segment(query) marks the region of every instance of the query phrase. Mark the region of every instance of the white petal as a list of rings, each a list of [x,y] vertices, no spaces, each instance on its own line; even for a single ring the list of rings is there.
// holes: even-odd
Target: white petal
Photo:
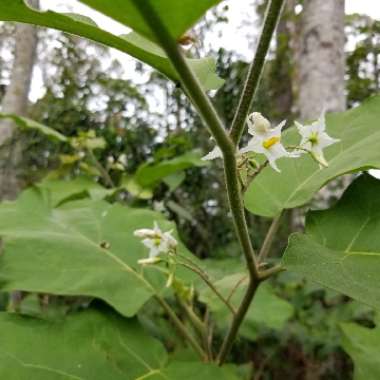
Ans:
[[[271,130],[274,134],[275,135],[281,135],[282,128],[285,126],[286,122],[286,120],[283,120],[283,121],[276,126],[276,127]]]
[[[157,257],[151,257],[147,258],[138,260],[138,263],[142,265],[153,264],[157,263],[161,261],[161,259]]]
[[[138,229],[134,231],[134,236],[141,238],[153,238],[156,234],[156,232],[154,230],[150,229],[146,229],[142,228],[144,229]]]
[[[270,131],[271,124],[270,123],[261,113],[255,112],[251,114],[250,114],[247,119],[248,125],[248,130],[249,134],[253,135],[264,136]]]
[[[296,121],[295,120],[295,124],[299,133],[301,136],[303,141],[308,139],[312,131],[308,128],[310,126],[304,125],[303,125],[300,123]],[[302,145],[302,142],[301,143]]]
[[[318,140],[318,146],[322,149],[323,149],[331,145],[340,141],[341,140],[337,139],[331,137],[326,133],[324,132],[320,134]]]
[[[223,158],[223,156],[222,152],[218,146],[215,146],[213,150],[208,153],[208,154],[203,157],[202,156],[202,160],[206,161],[207,160],[213,160],[217,158]]]
[[[256,136],[255,136],[248,142],[247,146],[239,150],[241,151],[238,152],[243,153],[252,152],[264,154],[265,149],[262,145],[262,144],[264,140],[263,139]]]

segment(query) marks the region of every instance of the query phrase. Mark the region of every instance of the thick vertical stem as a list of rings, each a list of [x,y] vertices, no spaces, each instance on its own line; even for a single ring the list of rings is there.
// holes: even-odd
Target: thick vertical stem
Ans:
[[[242,94],[231,126],[230,135],[235,145],[238,145],[245,125],[247,115],[252,105],[255,93],[259,84],[265,61],[266,56],[269,49],[270,43],[280,16],[282,8],[283,8],[284,0],[270,0],[267,9],[265,19],[254,58],[250,66]]]

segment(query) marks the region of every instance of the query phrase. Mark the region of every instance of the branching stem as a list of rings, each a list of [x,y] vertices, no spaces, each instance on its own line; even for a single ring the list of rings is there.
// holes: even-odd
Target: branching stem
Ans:
[[[257,267],[255,255],[249,236],[244,210],[235,152],[243,130],[246,116],[252,103],[253,97],[259,82],[266,54],[280,14],[284,0],[270,0],[261,36],[255,57],[251,66],[246,83],[231,130],[231,138],[225,129],[210,100],[202,88],[200,83],[187,63],[175,39],[170,33],[156,12],[151,0],[133,0],[134,4],[154,33],[157,40],[165,52],[179,75],[184,90],[191,100],[206,124],[223,154],[225,178],[229,203],[236,233],[245,258],[249,274],[249,283],[241,304],[233,318],[230,328],[224,340],[218,356],[218,364],[223,364],[233,344],[240,326],[252,301],[254,295],[261,281],[260,275]]]

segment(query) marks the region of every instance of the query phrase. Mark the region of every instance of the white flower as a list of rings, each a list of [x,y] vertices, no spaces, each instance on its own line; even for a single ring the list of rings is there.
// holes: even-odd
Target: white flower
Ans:
[[[248,133],[254,136],[265,136],[271,129],[271,125],[269,121],[264,117],[263,117],[261,113],[255,112],[254,112],[247,117],[248,130]],[[281,123],[285,124],[285,121]],[[281,131],[282,126],[279,130]]]
[[[279,168],[277,167],[276,160],[282,157],[299,157],[299,153],[289,153],[284,147],[281,142],[281,131],[286,122],[287,121],[282,121],[279,125],[272,129],[269,121],[259,113],[253,113],[247,118],[249,133],[254,136],[248,143],[248,145],[240,150],[240,153],[255,152],[255,153],[264,154],[268,160],[272,168],[279,172],[280,172]]]
[[[221,149],[217,146],[215,146],[213,150],[208,153],[208,154],[201,158],[205,161],[209,160],[213,160],[217,158],[223,158],[223,155]]]
[[[118,158],[118,162],[122,164],[125,168],[127,165],[127,157],[125,153],[122,153]]]
[[[162,253],[167,253],[176,249],[178,243],[172,235],[172,231],[163,232],[155,221],[153,229],[139,229],[134,231],[134,234],[136,237],[143,238],[142,242],[149,250],[149,259],[144,259],[137,261],[141,264],[152,264],[161,260],[157,257]]]
[[[310,152],[314,159],[315,159],[323,166],[327,167],[328,165],[323,153],[323,149],[331,145],[340,141],[341,140],[330,137],[326,132],[325,114],[323,111],[320,118],[316,121],[309,125],[303,125],[296,121],[295,123],[298,130],[302,138],[301,140],[300,147]]]

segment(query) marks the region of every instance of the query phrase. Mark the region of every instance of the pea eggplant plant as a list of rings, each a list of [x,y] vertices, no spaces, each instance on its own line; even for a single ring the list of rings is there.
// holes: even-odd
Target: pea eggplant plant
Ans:
[[[209,260],[206,264],[192,255],[180,241],[173,225],[160,213],[142,208],[134,208],[104,200],[115,186],[91,153],[99,144],[95,137],[70,143],[74,148],[86,150],[109,189],[93,186],[83,195],[89,183],[81,183],[77,191],[48,181],[24,191],[17,200],[0,204],[0,233],[4,245],[0,263],[0,287],[2,291],[21,291],[54,295],[79,296],[102,300],[112,308],[96,302],[80,311],[56,319],[27,318],[18,313],[4,312],[0,314],[0,376],[9,379],[181,379],[194,376],[204,379],[233,379],[242,378],[235,366],[225,364],[238,336],[252,336],[251,327],[254,322],[276,320],[275,312],[286,318],[291,315],[291,306],[274,299],[266,280],[285,270],[293,271],[376,308],[380,308],[380,294],[377,282],[380,265],[380,182],[366,174],[356,179],[336,205],[328,210],[310,212],[307,216],[305,233],[292,234],[280,264],[268,259],[284,211],[305,205],[322,186],[340,175],[380,167],[378,118],[380,113],[380,98],[374,97],[355,109],[339,114],[322,114],[318,120],[305,125],[299,123],[282,133],[285,121],[275,127],[259,112],[250,113],[271,40],[285,0],[269,0],[255,56],[250,67],[232,125],[224,126],[207,94],[207,90],[216,89],[223,83],[214,72],[214,64],[211,58],[194,59],[186,57],[179,42],[186,40],[186,32],[210,8],[218,4],[220,0],[126,0],[120,1],[80,0],[85,4],[132,29],[128,35],[118,36],[101,29],[86,16],[34,10],[24,0],[0,0],[0,20],[22,22],[53,28],[81,36],[120,50],[153,67],[178,84],[198,111],[215,142],[215,148],[200,161],[188,157],[175,161],[176,168],[185,169],[189,164],[202,165],[208,160],[221,159],[223,163],[225,184],[232,219],[244,262],[237,272],[218,271]],[[348,324],[341,328],[345,338],[344,347],[355,360],[355,375],[358,380],[369,360],[357,352],[362,336],[369,341],[369,350],[377,350],[368,335],[379,336],[378,331]],[[245,209],[254,214],[274,219],[260,248],[256,251],[251,243]],[[181,345],[188,345],[199,358],[174,355],[160,341],[159,324],[175,330]],[[24,126],[36,129],[66,143],[65,137],[44,126],[16,116],[3,115]],[[246,124],[251,138],[245,147],[239,147]],[[171,173],[174,163],[170,162],[163,168],[163,176]],[[380,373],[379,363],[371,362],[373,373]],[[277,303],[275,309],[265,313],[268,302]],[[225,333],[222,341],[215,339],[215,330]],[[155,174],[144,167],[146,176]]]

